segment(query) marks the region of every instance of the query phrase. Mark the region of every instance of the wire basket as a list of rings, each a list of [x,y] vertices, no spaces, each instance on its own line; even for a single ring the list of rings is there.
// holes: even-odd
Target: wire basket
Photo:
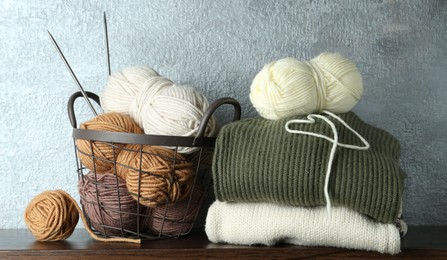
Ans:
[[[212,155],[217,137],[205,137],[204,135],[208,122],[215,111],[223,105],[228,104],[234,107],[233,121],[239,120],[241,115],[241,105],[233,98],[221,98],[212,103],[206,111],[200,123],[197,136],[193,137],[151,135],[98,131],[77,128],[77,122],[74,110],[74,104],[76,99],[83,96],[81,92],[75,92],[68,101],[68,114],[73,129],[72,136],[74,141],[79,187],[87,184],[92,185],[93,195],[88,196],[80,192],[81,202],[81,207],[90,229],[98,235],[105,237],[123,237],[147,239],[155,239],[169,237],[177,237],[188,234],[193,228],[204,200],[211,195],[209,188],[212,181],[211,167]],[[163,175],[143,169],[141,163],[136,167],[117,163],[116,159],[108,161],[113,164],[113,170],[107,174],[97,172],[96,162],[106,159],[94,155],[93,142],[99,142],[110,147],[114,153],[125,151],[136,154],[141,158],[147,154],[161,158],[169,163],[170,174]],[[147,177],[173,184],[177,182],[174,172],[184,163],[191,165],[193,173],[192,178],[188,183],[188,191],[184,197],[175,201],[169,196],[174,189],[175,185],[168,185],[168,188],[162,191],[166,199],[152,203],[151,198],[144,195],[141,186],[141,180]],[[195,147],[198,151],[180,160],[179,157],[147,152],[145,148],[149,146],[158,146],[168,147],[176,153],[180,147]],[[118,176],[117,167],[125,167],[137,173],[137,180],[138,188],[135,193],[128,191]],[[93,169],[88,169],[82,165],[78,153],[89,156],[93,162]],[[89,154],[78,149],[77,143],[79,139],[88,140],[91,149]],[[93,93],[86,91],[86,95],[100,105],[99,97]],[[134,198],[133,207],[127,207],[129,194]],[[123,148],[123,144],[134,144],[132,149]],[[86,212],[87,207],[91,211],[95,212],[94,216]],[[107,175],[108,181],[104,181],[103,175]],[[103,195],[108,194],[107,200]]]

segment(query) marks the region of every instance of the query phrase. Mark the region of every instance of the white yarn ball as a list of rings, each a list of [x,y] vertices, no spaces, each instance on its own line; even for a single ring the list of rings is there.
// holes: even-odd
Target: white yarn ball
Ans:
[[[168,79],[161,77],[152,77],[145,82],[144,86],[140,91],[131,106],[130,114],[143,129],[146,134],[180,136],[197,136],[199,125],[209,104],[205,96],[190,86],[181,85],[177,85]],[[215,118],[211,117],[209,121],[205,132],[205,136],[215,136],[218,129]],[[191,153],[197,150],[197,148],[191,147],[179,147],[177,152],[184,153]]]
[[[130,106],[144,83],[148,78],[159,76],[157,72],[147,67],[139,66],[141,67],[129,67],[124,69],[109,76],[108,82],[100,96],[101,107],[103,108],[104,112],[118,112],[127,115],[129,115]]]
[[[101,96],[101,104],[105,112],[118,112],[131,116],[138,124],[143,129],[146,134],[176,136],[197,136],[199,126],[205,112],[209,106],[207,99],[200,92],[189,86],[175,84],[171,81],[158,75],[154,70],[144,67],[131,67],[110,75],[108,83]],[[209,121],[205,132],[205,136],[216,136],[218,129],[218,125],[213,115]],[[177,152],[187,154],[195,151],[199,148],[193,147],[179,147]]]
[[[253,105],[260,115],[267,119],[278,119],[294,115],[305,115],[318,112],[325,110],[335,113],[342,113],[350,111],[362,96],[363,90],[362,78],[355,64],[348,59],[337,53],[323,53],[310,61],[299,61],[293,58],[286,58],[271,63],[264,66],[262,70],[257,74],[252,83],[249,97]]]

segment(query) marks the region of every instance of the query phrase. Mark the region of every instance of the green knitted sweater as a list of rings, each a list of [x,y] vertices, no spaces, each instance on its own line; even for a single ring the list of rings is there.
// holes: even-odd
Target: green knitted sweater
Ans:
[[[289,119],[304,118],[295,116],[277,120],[269,120],[258,118],[244,120],[232,123],[223,127],[217,139],[213,162],[214,193],[219,201],[238,202],[268,202],[298,206],[325,206],[324,186],[327,164],[332,143],[321,138],[294,134],[287,132],[284,126]],[[369,150],[355,150],[338,147],[334,160],[329,185],[329,194],[333,205],[345,206],[384,223],[395,223],[400,212],[404,176],[399,167],[400,146],[398,141],[386,131],[365,124],[353,112],[338,115],[371,144]],[[329,137],[333,136],[330,126],[318,118],[315,124],[292,124],[291,128],[323,134]],[[362,145],[361,141],[336,120],[332,119],[336,126],[339,134],[339,141],[346,144]]]

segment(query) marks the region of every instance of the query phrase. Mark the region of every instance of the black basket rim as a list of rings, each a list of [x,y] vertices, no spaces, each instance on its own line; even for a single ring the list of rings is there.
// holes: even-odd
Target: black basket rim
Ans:
[[[86,140],[107,142],[111,143],[132,144],[147,145],[166,146],[189,147],[205,147],[214,148],[217,137],[202,137],[199,142],[194,136],[178,136],[156,135],[141,134],[118,132],[103,131],[91,130],[85,129],[73,128],[72,137],[75,139],[81,139]]]
[[[100,106],[100,100],[99,96],[91,92],[86,91],[85,93],[78,91],[71,95],[67,104],[67,108],[70,121],[73,128],[72,137],[75,139],[80,139],[96,141],[100,141],[114,143],[150,145],[186,147],[215,147],[216,137],[207,137],[204,135],[209,121],[216,109],[225,104],[232,105],[234,110],[233,122],[241,119],[241,107],[238,101],[229,97],[220,98],[212,103],[205,112],[201,122],[200,123],[196,136],[174,136],[160,135],[142,134],[115,132],[101,131],[83,129],[79,129],[74,111],[74,103],[77,98],[83,96],[90,102],[88,99],[93,99]]]

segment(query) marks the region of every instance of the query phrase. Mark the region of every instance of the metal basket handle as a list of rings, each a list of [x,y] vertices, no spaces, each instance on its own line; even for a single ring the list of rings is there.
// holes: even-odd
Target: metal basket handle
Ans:
[[[68,101],[67,107],[69,119],[71,124],[73,128],[77,128],[77,122],[76,117],[74,111],[74,103],[77,98],[82,97],[83,97],[83,95],[81,91],[78,91],[71,95]],[[91,92],[87,91],[85,92],[88,97],[92,99],[99,105],[100,105],[100,100],[99,96]]]
[[[233,121],[237,121],[240,120],[241,116],[241,107],[240,103],[236,100],[232,98],[228,97],[224,97],[216,100],[211,104],[205,112],[199,126],[198,133],[194,140],[193,145],[198,145],[203,140],[205,131],[207,127],[208,123],[209,120],[216,110],[223,105],[228,104],[233,106],[235,111],[234,112]]]
[[[217,109],[223,105],[228,104],[233,106],[235,111],[234,112],[233,121],[240,120],[241,116],[241,107],[240,103],[236,100],[232,98],[228,97],[224,97],[216,100],[211,104],[205,112],[199,126],[198,133],[194,138],[192,146],[201,145],[205,137],[204,134],[207,127],[209,121],[211,117]],[[69,99],[67,106],[69,118],[71,124],[73,128],[77,128],[77,122],[76,117],[74,111],[74,103],[77,98],[83,97],[82,93],[79,91],[73,94]],[[100,98],[95,94],[91,92],[86,91],[87,96],[95,101],[100,106]]]

